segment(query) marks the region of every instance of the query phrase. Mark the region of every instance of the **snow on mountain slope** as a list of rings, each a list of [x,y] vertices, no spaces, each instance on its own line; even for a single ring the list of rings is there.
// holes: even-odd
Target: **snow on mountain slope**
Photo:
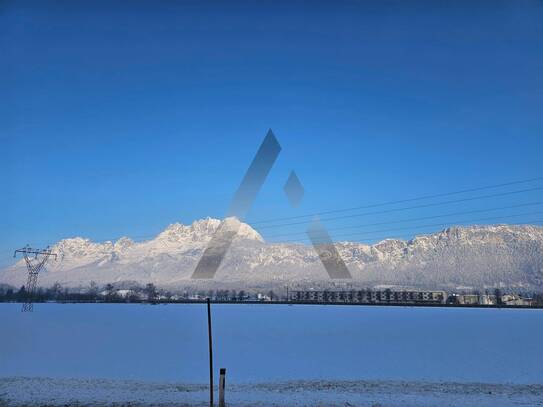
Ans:
[[[241,223],[238,234],[213,281],[191,281],[190,277],[202,253],[221,221],[209,218],[193,222],[191,226],[172,224],[152,240],[135,242],[125,237],[115,242],[95,243],[79,237],[60,241],[52,248],[59,258],[47,264],[47,270],[40,275],[40,284],[45,286],[58,282],[68,286],[85,286],[94,281],[100,284],[123,281],[133,281],[143,284],[150,282],[163,286],[220,286],[259,287],[289,284],[311,285],[330,281],[313,248],[303,244],[267,244],[258,233],[247,224]],[[409,241],[389,239],[370,245],[353,242],[341,242],[335,244],[353,276],[352,283],[361,286],[391,285],[408,287],[449,288],[464,286],[476,288],[511,287],[534,289],[543,289],[543,228],[535,226],[494,225],[486,226],[452,227],[437,233],[417,237]],[[27,276],[23,260],[0,272],[0,282],[16,285],[23,285]],[[223,222],[239,222],[231,217]]]

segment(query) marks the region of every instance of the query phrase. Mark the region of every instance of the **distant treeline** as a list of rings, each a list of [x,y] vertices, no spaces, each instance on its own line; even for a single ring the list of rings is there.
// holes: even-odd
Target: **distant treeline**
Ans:
[[[24,285],[17,289],[7,285],[0,285],[0,302],[22,302],[26,301],[39,302],[55,301],[60,302],[121,302],[126,303],[135,302],[171,302],[210,299],[218,301],[246,301],[255,300],[269,301],[286,300],[286,297],[281,297],[275,294],[273,290],[262,293],[231,290],[187,290],[180,292],[174,292],[161,288],[157,288],[154,284],[150,283],[145,286],[131,286],[131,288],[120,288],[110,284],[100,287],[93,281],[87,289],[80,289],[67,288],[58,283],[48,288],[40,287],[32,294],[27,291]]]

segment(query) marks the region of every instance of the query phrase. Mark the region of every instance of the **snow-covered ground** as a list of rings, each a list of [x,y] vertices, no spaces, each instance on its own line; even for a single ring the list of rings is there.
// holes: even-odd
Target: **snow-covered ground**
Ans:
[[[227,385],[227,406],[344,406],[400,407],[453,406],[473,407],[526,406],[543,406],[543,385],[530,385],[437,383],[393,381],[290,381],[286,382]],[[34,378],[0,378],[0,405],[10,406],[64,406],[68,405],[87,406],[117,406],[121,405],[138,406],[208,406],[208,386],[194,384],[156,383],[129,381]]]
[[[543,329],[543,310],[325,306],[249,305],[213,305],[213,321],[215,367],[227,367],[229,383],[270,382],[289,380],[385,380],[403,381],[511,383],[521,384],[543,383],[542,345]],[[146,305],[124,304],[35,304],[34,313],[21,313],[21,304],[0,304],[0,377],[30,377],[127,379],[154,382],[206,383],[207,377],[207,318],[205,305],[196,304]]]
[[[253,305],[213,305],[215,368],[226,367],[229,406],[418,406],[543,406],[543,365],[542,360],[543,310],[321,306]],[[20,313],[20,304],[0,304],[0,406],[47,405],[55,406],[74,405],[104,406],[109,405],[206,405],[208,370],[206,306],[198,304],[159,305],[109,304],[35,304],[34,313]]]

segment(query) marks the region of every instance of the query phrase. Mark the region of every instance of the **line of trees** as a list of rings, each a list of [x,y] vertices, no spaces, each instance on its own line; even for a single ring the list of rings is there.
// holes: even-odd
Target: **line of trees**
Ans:
[[[243,290],[206,290],[192,291],[186,290],[181,293],[173,293],[168,290],[157,288],[154,284],[150,283],[142,287],[133,285],[129,289],[110,284],[100,287],[92,281],[87,288],[69,289],[57,283],[48,288],[39,287],[34,294],[30,294],[23,285],[18,289],[4,285],[0,285],[0,302],[21,302],[30,300],[34,302],[45,302],[49,301],[64,302],[148,302],[152,303],[161,302],[170,302],[210,298],[216,301],[223,301],[238,302],[252,300],[259,300],[274,301],[282,299],[271,290],[264,294],[248,293]]]
[[[7,302],[20,302],[29,300],[36,302],[56,301],[61,302],[75,301],[88,302],[140,302],[143,300],[155,301],[158,296],[158,292],[153,284],[149,284],[143,289],[139,288],[127,290],[119,290],[109,283],[101,289],[95,282],[91,282],[88,288],[79,290],[70,290],[57,283],[48,288],[41,287],[37,288],[34,294],[29,293],[24,285],[17,290],[11,287],[0,287],[0,301]]]

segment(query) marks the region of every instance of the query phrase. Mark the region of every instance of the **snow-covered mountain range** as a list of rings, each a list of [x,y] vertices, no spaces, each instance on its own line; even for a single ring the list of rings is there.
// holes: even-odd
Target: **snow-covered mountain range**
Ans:
[[[191,275],[207,244],[220,224],[221,220],[206,218],[187,226],[177,223],[169,226],[152,240],[136,242],[124,237],[114,242],[96,243],[80,237],[62,240],[52,247],[58,259],[47,264],[47,270],[40,274],[40,285],[47,286],[57,282],[70,287],[88,286],[91,281],[101,284],[120,282],[154,283],[165,287],[226,287],[249,288],[291,285],[310,287],[329,284],[330,280],[311,245],[266,243],[259,234],[247,224],[242,223],[237,235],[214,280],[192,280]],[[395,286],[421,288],[451,288],[468,287],[478,289],[495,287],[543,290],[543,227],[535,226],[487,225],[485,226],[451,227],[436,233],[420,236],[408,241],[388,239],[372,245],[353,242],[338,242],[336,246],[353,277],[352,286]],[[25,262],[21,260],[0,272],[0,282],[20,286],[26,282]]]

